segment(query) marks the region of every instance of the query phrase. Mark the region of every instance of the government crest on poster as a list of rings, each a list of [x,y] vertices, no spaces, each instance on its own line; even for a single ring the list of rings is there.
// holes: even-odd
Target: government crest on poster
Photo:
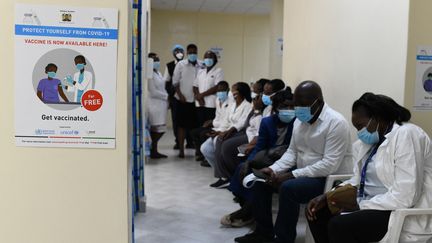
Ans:
[[[116,142],[115,130],[116,106],[116,84],[118,24],[118,9],[90,8],[83,8],[63,6],[15,4],[15,140],[17,146],[44,147],[105,148],[115,148]]]

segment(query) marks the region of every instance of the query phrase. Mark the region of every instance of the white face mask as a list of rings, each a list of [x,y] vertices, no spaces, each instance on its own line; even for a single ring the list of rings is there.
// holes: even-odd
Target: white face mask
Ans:
[[[178,60],[182,60],[184,56],[184,54],[180,52],[176,54],[175,55]]]

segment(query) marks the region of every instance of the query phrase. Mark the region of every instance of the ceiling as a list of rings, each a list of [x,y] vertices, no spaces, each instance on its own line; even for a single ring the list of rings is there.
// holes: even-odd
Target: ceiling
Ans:
[[[168,10],[190,11],[201,12],[228,13],[243,14],[270,14],[271,10],[271,0],[151,0],[151,6],[153,9]]]

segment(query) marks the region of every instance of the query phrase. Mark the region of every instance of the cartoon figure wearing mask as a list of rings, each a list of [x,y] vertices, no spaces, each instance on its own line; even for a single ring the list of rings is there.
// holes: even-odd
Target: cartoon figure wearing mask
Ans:
[[[74,58],[74,62],[78,71],[73,75],[73,79],[69,74],[66,78],[67,84],[66,88],[68,92],[74,92],[74,99],[73,97],[74,102],[81,102],[82,95],[83,95],[86,90],[92,87],[93,76],[91,72],[85,70],[86,62],[85,57],[81,55],[79,55]]]

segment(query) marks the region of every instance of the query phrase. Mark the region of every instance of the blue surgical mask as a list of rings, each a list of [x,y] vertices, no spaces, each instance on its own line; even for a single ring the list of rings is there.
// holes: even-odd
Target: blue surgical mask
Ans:
[[[290,110],[286,109],[288,110],[279,110],[278,114],[278,118],[284,123],[288,123],[292,121],[295,117],[295,110]]]
[[[379,142],[379,135],[378,131],[379,125],[379,123],[376,131],[371,133],[367,129],[371,121],[370,119],[368,123],[368,124],[357,133],[358,137],[363,143],[371,145],[375,144]]]
[[[262,100],[263,104],[267,106],[272,105],[272,103],[271,96],[263,94],[262,96]]]
[[[303,106],[296,106],[295,109],[295,114],[298,119],[302,122],[306,123],[310,121],[313,117],[315,115],[311,113],[311,107],[315,104],[317,100],[315,100],[312,104],[311,106],[301,107]]]
[[[154,63],[153,61],[153,69],[158,70],[159,70],[160,66],[160,62],[159,61],[155,61]]]
[[[204,61],[204,65],[205,63],[206,67],[212,67],[214,63],[213,59],[209,58],[205,58]]]
[[[78,64],[76,64],[76,68],[79,70],[80,70],[84,69],[85,65],[86,64],[80,63]]]
[[[220,91],[216,93],[217,96],[220,101],[223,102],[226,100],[227,100],[228,96],[228,92],[226,91]]]
[[[188,54],[188,60],[191,62],[196,62],[197,60],[197,54]]]
[[[47,72],[48,77],[51,78],[55,78],[56,74],[56,72]]]

